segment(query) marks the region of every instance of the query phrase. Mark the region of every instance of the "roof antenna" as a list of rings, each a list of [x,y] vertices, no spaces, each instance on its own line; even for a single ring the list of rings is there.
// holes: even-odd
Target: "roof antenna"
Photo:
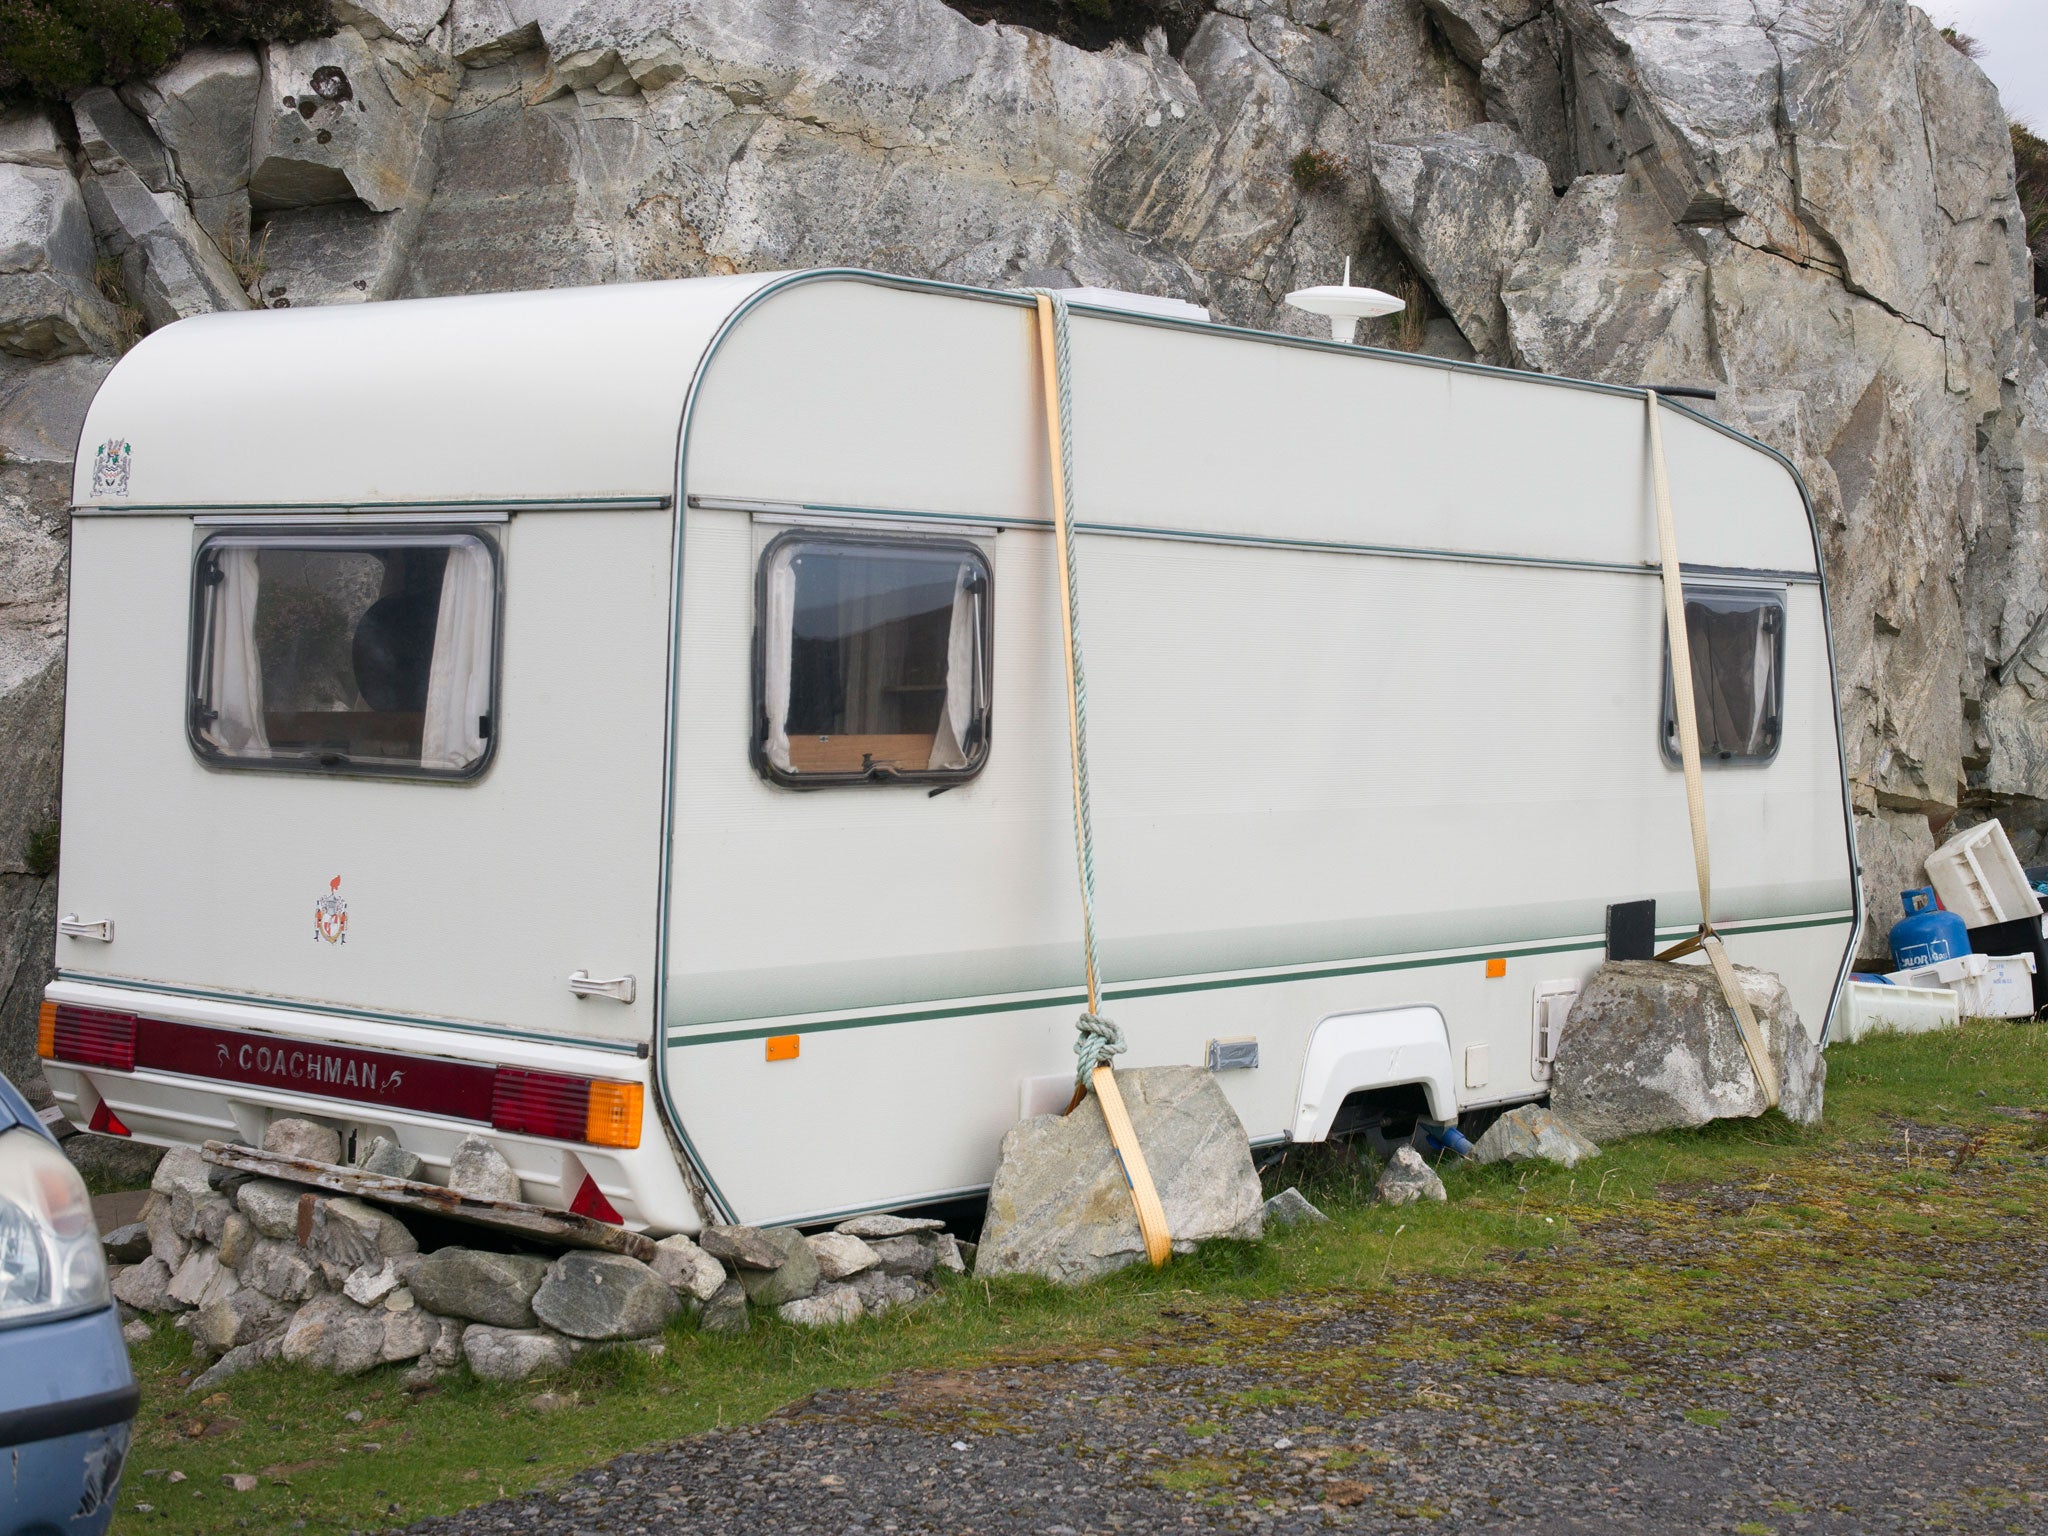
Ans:
[[[1355,343],[1357,321],[1363,318],[1376,318],[1400,312],[1407,307],[1405,301],[1388,293],[1368,287],[1353,287],[1350,281],[1350,259],[1346,256],[1342,284],[1311,287],[1289,293],[1285,302],[1294,307],[1330,318],[1332,341],[1343,344]]]

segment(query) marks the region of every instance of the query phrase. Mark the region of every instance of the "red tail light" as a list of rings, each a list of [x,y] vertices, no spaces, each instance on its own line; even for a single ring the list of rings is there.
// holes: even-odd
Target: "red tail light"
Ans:
[[[583,1141],[587,1127],[590,1081],[584,1078],[500,1066],[495,1075],[491,1120],[494,1129],[574,1141]]]
[[[124,1137],[133,1135],[129,1129],[111,1109],[103,1099],[95,1109],[89,1123],[89,1130],[102,1134]]]
[[[600,1145],[634,1148],[640,1143],[643,1092],[640,1084],[593,1079],[500,1066],[495,1073],[491,1113],[491,1125],[499,1130]]]
[[[47,1053],[50,1060],[125,1072],[134,1070],[137,1019],[132,1015],[65,1004],[57,1005]]]

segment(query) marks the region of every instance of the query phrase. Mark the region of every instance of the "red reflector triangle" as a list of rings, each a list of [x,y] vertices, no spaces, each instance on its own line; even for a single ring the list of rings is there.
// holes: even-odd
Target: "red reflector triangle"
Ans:
[[[132,1135],[131,1131],[114,1113],[103,1099],[94,1111],[89,1124],[89,1130],[99,1133],[123,1137],[128,1137]]]
[[[622,1219],[619,1213],[599,1189],[587,1174],[569,1208],[573,1213],[613,1224],[621,1224]]]

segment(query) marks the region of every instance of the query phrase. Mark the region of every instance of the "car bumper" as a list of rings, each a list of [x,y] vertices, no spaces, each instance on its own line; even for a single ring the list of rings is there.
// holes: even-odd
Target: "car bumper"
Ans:
[[[0,1331],[0,1487],[0,1536],[99,1536],[111,1522],[138,1397],[114,1308],[78,1317]]]

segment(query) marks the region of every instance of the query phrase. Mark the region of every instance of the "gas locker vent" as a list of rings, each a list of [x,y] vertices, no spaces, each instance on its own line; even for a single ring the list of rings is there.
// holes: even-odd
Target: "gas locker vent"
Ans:
[[[1549,1082],[1559,1039],[1570,1011],[1581,991],[1581,984],[1575,980],[1559,980],[1539,983],[1534,991],[1531,1072],[1537,1082]]]

